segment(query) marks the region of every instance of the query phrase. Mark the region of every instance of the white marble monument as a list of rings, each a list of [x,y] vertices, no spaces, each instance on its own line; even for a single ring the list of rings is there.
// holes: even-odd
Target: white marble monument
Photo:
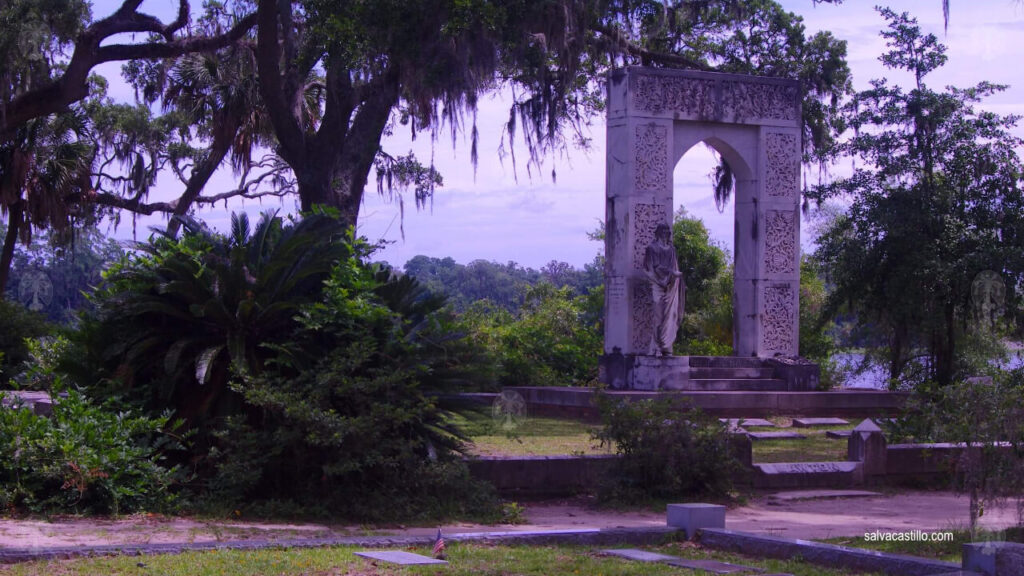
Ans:
[[[735,205],[734,349],[736,357],[792,357],[798,353],[799,291],[799,190],[802,128],[800,87],[797,81],[741,75],[628,67],[610,74],[608,85],[606,207],[605,338],[603,368],[607,382],[617,388],[657,389],[650,379],[665,377],[632,373],[631,366],[651,365],[651,357],[659,356],[656,315],[651,283],[645,270],[645,257],[660,224],[670,224],[673,213],[672,169],[689,148],[704,141],[726,158],[736,178]],[[660,372],[681,370],[680,360],[662,356]]]

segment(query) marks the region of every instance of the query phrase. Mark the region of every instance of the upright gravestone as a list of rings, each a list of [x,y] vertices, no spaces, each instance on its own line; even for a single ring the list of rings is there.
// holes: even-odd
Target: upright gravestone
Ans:
[[[719,152],[729,164],[735,177],[734,351],[737,356],[754,357],[795,356],[798,350],[799,290],[799,184],[801,129],[800,89],[797,81],[728,74],[629,67],[610,74],[608,89],[606,204],[605,345],[601,364],[604,380],[614,388],[654,389],[670,387],[688,372],[688,362],[659,353],[655,293],[644,265],[659,225],[670,225],[673,213],[672,168],[688,149],[703,141]]]

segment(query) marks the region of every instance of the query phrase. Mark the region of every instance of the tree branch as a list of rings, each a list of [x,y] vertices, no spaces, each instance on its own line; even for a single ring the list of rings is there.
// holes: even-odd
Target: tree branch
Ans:
[[[4,102],[0,111],[0,141],[7,140],[16,128],[33,119],[62,111],[68,106],[88,96],[88,76],[96,65],[106,62],[137,59],[173,58],[187,53],[218,49],[229,45],[244,37],[257,21],[255,13],[245,16],[225,34],[137,44],[118,44],[101,46],[102,42],[112,36],[123,33],[155,33],[170,38],[188,22],[188,0],[180,0],[178,19],[166,26],[155,18],[135,11],[142,1],[128,0],[114,14],[91,25],[79,35],[69,63],[61,76],[37,88],[19,95],[8,102]]]
[[[278,25],[277,2],[273,0],[260,0],[257,9],[257,67],[260,78],[260,91],[280,146],[280,153],[285,160],[297,167],[301,164],[304,151],[305,138],[300,122],[289,103],[289,96],[285,90],[280,69],[281,53],[278,37]]]
[[[633,43],[618,31],[602,25],[597,24],[592,26],[593,30],[609,40],[622,51],[633,56],[639,57],[643,61],[653,61],[667,66],[688,68],[706,71],[713,71],[713,68],[694,60],[678,55],[650,51]]]

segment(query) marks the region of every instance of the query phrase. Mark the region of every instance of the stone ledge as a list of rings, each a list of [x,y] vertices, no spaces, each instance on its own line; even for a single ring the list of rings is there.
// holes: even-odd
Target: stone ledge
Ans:
[[[65,559],[122,555],[132,556],[166,554],[177,554],[188,551],[223,550],[254,550],[345,546],[382,548],[431,547],[435,541],[433,536],[410,537],[394,536],[390,537],[356,537],[284,540],[278,541],[256,540],[193,543],[138,544],[87,546],[67,546],[43,548],[0,548],[0,565],[51,559]],[[510,543],[521,544],[557,544],[591,546],[602,546],[619,544],[656,545],[685,538],[685,534],[672,527],[630,528],[532,531],[501,531],[444,534],[447,542],[484,542],[494,544]]]
[[[883,573],[899,576],[930,576],[958,571],[962,567],[956,564],[904,555],[892,554],[807,541],[760,535],[724,529],[708,529],[700,530],[699,541],[701,545],[710,548],[742,553],[746,555],[787,559],[798,555],[806,562],[823,566]]]

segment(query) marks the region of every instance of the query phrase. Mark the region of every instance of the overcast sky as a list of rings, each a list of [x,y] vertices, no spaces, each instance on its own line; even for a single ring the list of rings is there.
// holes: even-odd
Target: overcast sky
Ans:
[[[470,162],[468,141],[458,138],[454,150],[447,130],[436,143],[421,135],[415,142],[401,129],[382,143],[386,152],[396,155],[413,151],[424,164],[432,159],[445,180],[429,209],[417,212],[410,197],[404,212],[404,241],[401,236],[399,206],[377,196],[372,173],[360,217],[359,234],[373,240],[384,239],[390,244],[376,256],[399,267],[418,253],[438,257],[450,256],[464,264],[476,259],[511,261],[536,268],[556,259],[578,267],[592,260],[601,247],[586,237],[604,217],[604,156],[605,134],[603,118],[595,118],[590,130],[591,150],[570,150],[567,157],[546,161],[542,173],[529,175],[521,161],[515,171],[508,157],[502,163],[498,154],[503,121],[508,115],[508,102],[499,95],[482,99],[479,112],[480,160],[475,176]],[[963,87],[986,81],[1010,85],[1009,89],[980,106],[1001,114],[1024,114],[1024,64],[1020,55],[1024,30],[1024,4],[1015,0],[953,1],[948,33],[943,31],[941,0],[908,0],[887,3],[896,11],[908,11],[917,18],[924,31],[936,34],[948,48],[949,63],[928,79],[933,87],[952,85]],[[838,6],[813,4],[811,0],[782,0],[783,7],[803,17],[809,35],[823,29],[848,42],[848,61],[852,70],[855,90],[865,89],[872,78],[885,77],[904,84],[910,79],[883,69],[877,60],[885,46],[879,34],[884,22],[873,8],[874,2],[849,0]],[[710,153],[698,145],[681,159],[674,172],[674,202],[704,220],[714,240],[731,251],[733,219],[731,203],[722,214],[715,209],[708,175],[714,163]],[[222,205],[200,211],[201,218],[222,227],[230,212]],[[253,213],[282,205],[275,200],[259,204],[250,200],[241,207]],[[110,13],[109,2],[98,2],[93,15],[100,17]],[[811,250],[810,223],[804,222],[804,250]],[[139,238],[145,236],[145,227],[160,221],[138,220]],[[117,236],[130,235],[132,226],[121,224]],[[130,96],[126,90],[115,86],[114,95]],[[286,200],[283,209],[294,210],[294,200]],[[157,3],[149,1],[142,8],[155,11]],[[558,175],[555,183],[549,177],[553,167]],[[118,69],[107,67],[102,72],[108,76]],[[842,174],[843,165],[832,172]]]

